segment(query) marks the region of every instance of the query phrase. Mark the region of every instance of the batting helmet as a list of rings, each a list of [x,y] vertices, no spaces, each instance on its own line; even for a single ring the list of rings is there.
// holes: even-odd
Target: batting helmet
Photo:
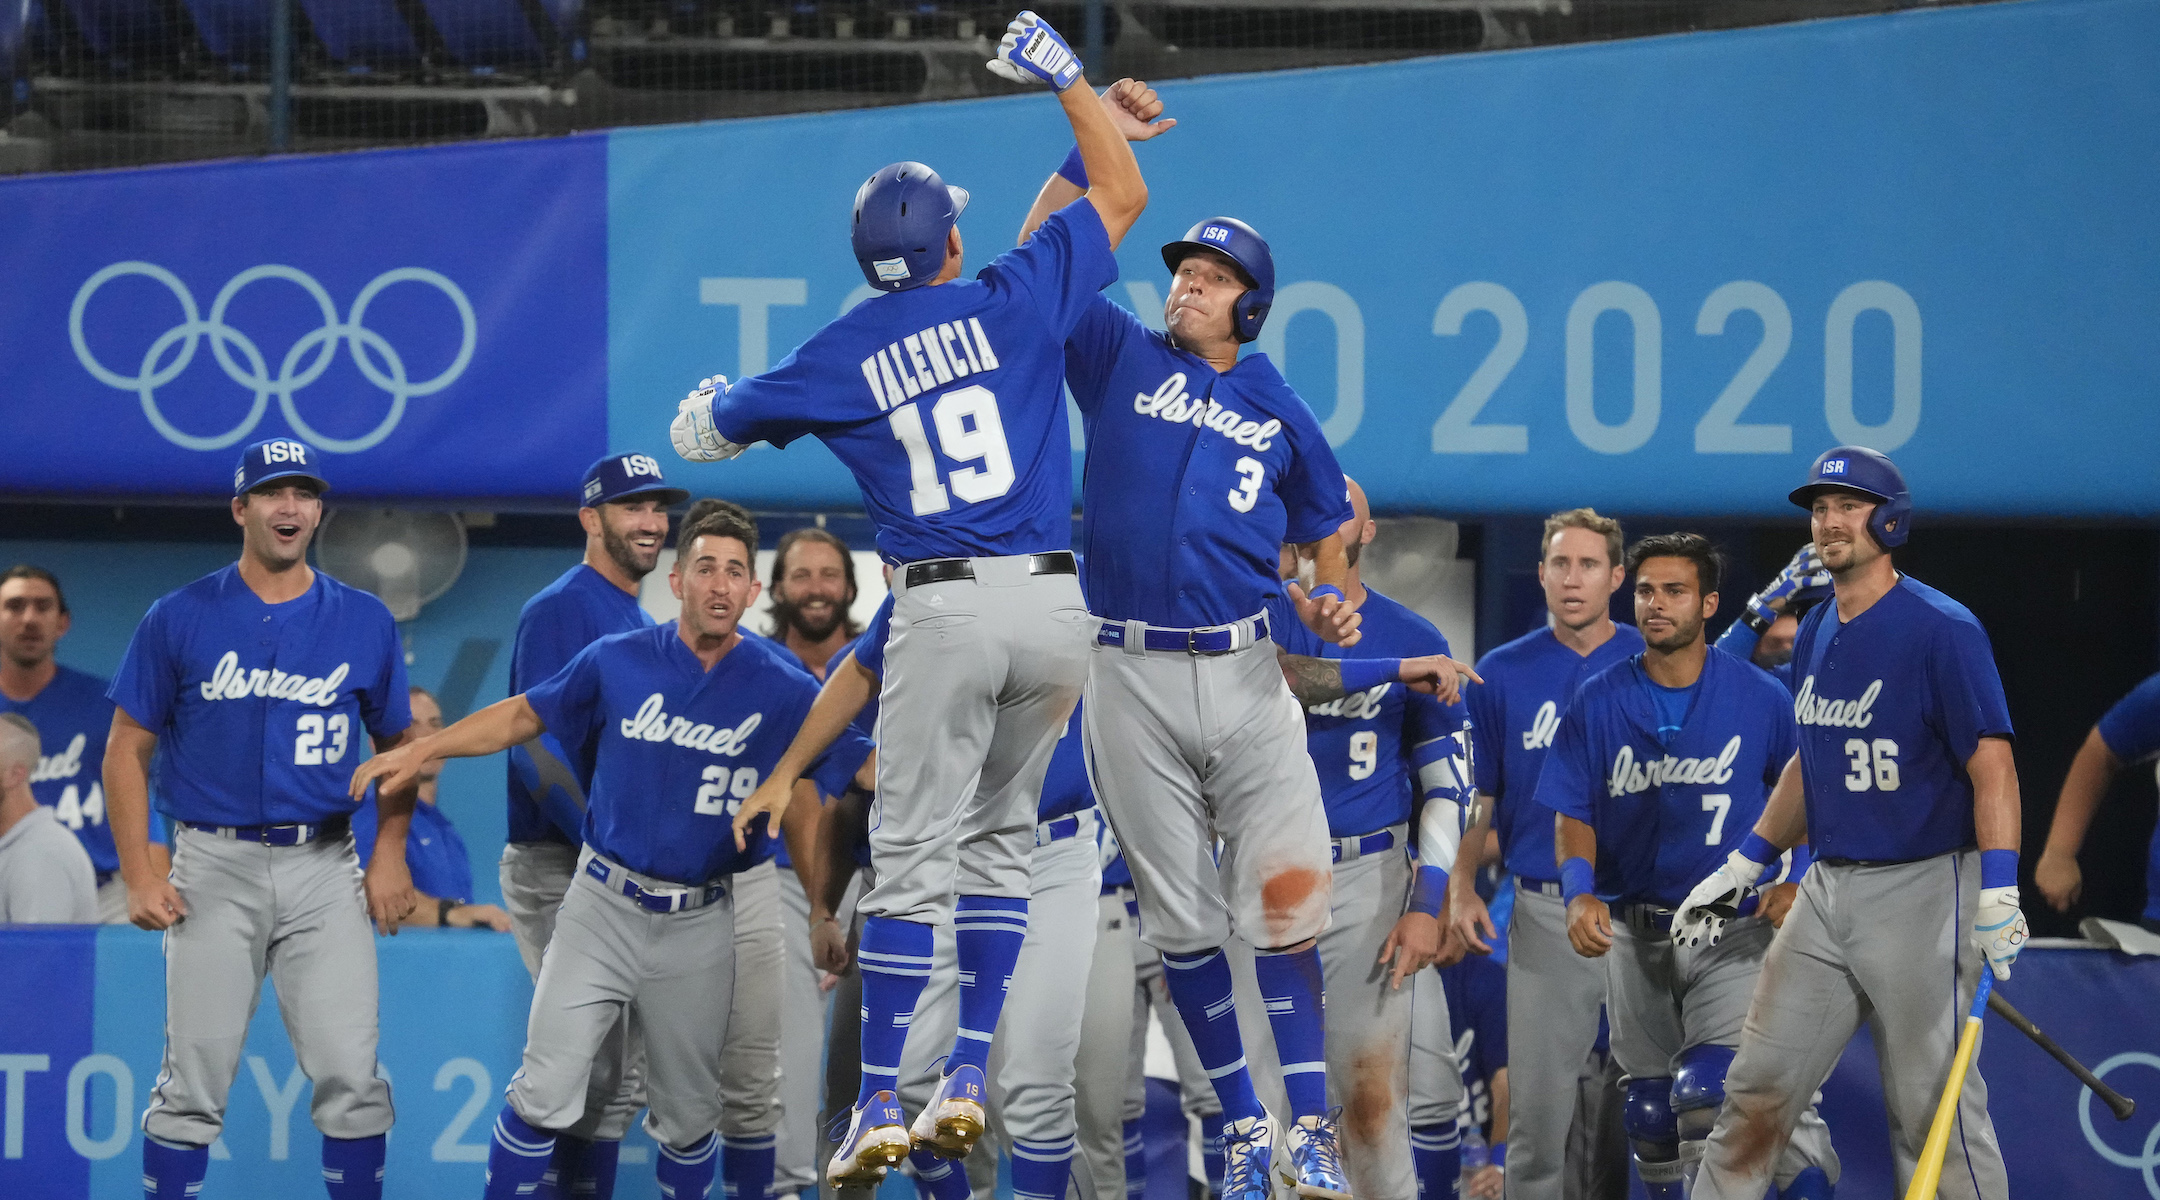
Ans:
[[[1803,508],[1811,508],[1816,495],[1827,490],[1845,490],[1874,498],[1878,504],[1869,521],[1870,533],[1887,550],[1903,545],[1910,534],[1911,495],[1901,473],[1886,455],[1859,446],[1838,446],[1826,452],[1812,464],[1807,482],[1789,494],[1790,501]]]
[[[969,201],[967,190],[945,184],[935,171],[920,162],[904,161],[888,165],[871,176],[858,191],[853,208],[851,238],[853,251],[869,285],[883,291],[898,291],[930,283],[944,266],[946,238]]]
[[[1162,252],[1166,265],[1174,273],[1182,260],[1196,251],[1212,251],[1228,258],[1237,266],[1248,290],[1236,299],[1233,309],[1233,331],[1240,343],[1255,340],[1272,305],[1276,277],[1268,244],[1251,226],[1233,218],[1217,217],[1204,220],[1192,227],[1183,239],[1163,245]]]

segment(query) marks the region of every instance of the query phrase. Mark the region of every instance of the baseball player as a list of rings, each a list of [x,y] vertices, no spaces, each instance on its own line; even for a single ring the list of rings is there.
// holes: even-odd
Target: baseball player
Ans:
[[[528,600],[519,613],[509,674],[510,694],[518,695],[556,674],[589,644],[605,636],[654,625],[637,600],[642,579],[655,569],[668,535],[668,509],[688,498],[688,492],[667,485],[657,462],[647,454],[609,455],[591,463],[580,485],[578,518],[587,538],[582,560]],[[507,781],[507,842],[499,865],[500,887],[521,957],[536,980],[562,903],[574,877],[595,748],[586,731],[550,732],[509,750]],[[560,1132],[549,1176],[564,1194],[611,1191],[623,1136],[642,1103],[633,1015],[626,1015],[598,1056],[581,1122]]]
[[[231,512],[244,533],[240,560],[155,601],[134,634],[108,696],[115,705],[104,763],[104,789],[133,922],[166,933],[166,1049],[143,1123],[145,1192],[156,1200],[199,1193],[265,973],[272,975],[298,1064],[313,1084],[311,1117],[323,1134],[323,1177],[332,1200],[380,1197],[392,1103],[377,1063],[377,972],[370,918],[393,934],[416,903],[403,853],[414,795],[409,783],[379,796],[380,835],[362,878],[348,825],[355,806],[343,784],[365,736],[379,753],[410,740],[407,678],[396,624],[380,600],[308,568],[305,556],[328,489],[314,448],[278,437],[249,445],[237,463]],[[150,763],[159,755],[159,806],[177,825],[170,878],[159,876],[147,849]]]
[[[683,605],[680,621],[605,637],[582,650],[558,674],[412,745],[365,763],[351,778],[356,797],[372,783],[402,787],[434,760],[492,754],[554,730],[591,746],[593,769],[577,869],[543,959],[529,1018],[526,1050],[495,1127],[486,1194],[492,1200],[531,1195],[548,1167],[556,1134],[581,1120],[597,1057],[624,1010],[636,1009],[646,1058],[647,1130],[661,1146],[656,1172],[662,1193],[683,1200],[709,1197],[718,1155],[722,1060],[734,987],[733,876],[772,835],[755,827],[740,846],[729,820],[785,746],[815,697],[816,683],[771,641],[741,636],[736,625],[757,596],[755,521],[733,507],[706,515],[681,531],[669,586]],[[810,799],[783,818],[783,828],[807,861],[818,808],[809,785]]]
[[[418,903],[407,923],[417,927],[486,928],[499,932],[511,932],[509,914],[497,905],[473,903],[474,887],[469,853],[460,832],[437,804],[439,773],[432,766],[418,778],[416,800],[406,841],[406,858]],[[430,692],[416,685],[408,688],[413,734],[417,740],[444,728],[440,704]],[[356,808],[351,820],[356,849],[363,861],[370,858],[378,834],[379,808],[371,798]]]
[[[1793,682],[1790,664],[1793,639],[1804,613],[1830,594],[1831,579],[1811,543],[1803,545],[1783,569],[1746,602],[1739,617],[1731,623],[1717,641],[1717,648],[1765,669],[1791,689]]]
[[[54,816],[78,838],[93,863],[98,923],[128,922],[126,885],[121,879],[100,773],[114,706],[106,696],[109,681],[57,664],[54,653],[58,641],[69,631],[71,620],[59,579],[44,568],[20,564],[0,573],[0,713],[19,713],[39,730],[42,744],[51,750],[34,765],[29,785],[38,803],[52,808]],[[169,871],[170,857],[162,819],[151,819],[147,833],[153,872],[161,876]]]
[[[1761,973],[1777,985],[1757,990],[1724,1085],[1724,1099],[1692,1195],[1698,1200],[1759,1200],[1788,1141],[1854,1031],[1869,1022],[1882,1055],[1882,1080],[1901,1186],[1913,1171],[1984,965],[2005,979],[2027,934],[2016,885],[2020,811],[2006,702],[1985,631],[1963,605],[1895,569],[1890,552],[1910,536],[1911,493],[1888,457],[1843,445],[1821,455],[1791,499],[1811,513],[1812,540],[1834,580],[1834,599],[1817,606],[1800,626],[1794,653],[1799,744],[1747,839],[1686,897],[1673,924],[1676,943],[1715,943],[1731,909],[1782,850],[1808,835],[1817,857],[1767,955]],[[1986,1108],[1986,1085],[1976,1068],[1966,1075],[1940,1195],[1997,1200],[2008,1195],[2002,1158]]]
[[[957,219],[968,198],[921,163],[894,163],[872,175],[855,197],[852,244],[867,281],[886,294],[849,310],[766,374],[732,383],[716,377],[683,402],[672,430],[679,454],[703,461],[732,457],[753,441],[787,442],[814,433],[854,472],[893,574],[895,605],[879,721],[878,816],[870,830],[877,883],[864,898],[862,1079],[850,1133],[826,1170],[834,1186],[873,1182],[914,1143],[963,1158],[981,1131],[988,1046],[1024,935],[1036,797],[1048,760],[1080,693],[1088,622],[1070,549],[1069,444],[1057,353],[1075,322],[1118,271],[1112,252],[1145,205],[1146,189],[1130,150],[1082,79],[1079,62],[1052,27],[1023,12],[999,47],[998,68],[1015,80],[1048,82],[1058,95],[1098,185],[1050,218],[1041,234],[964,281]],[[957,912],[961,1018],[944,1080],[910,1131],[893,1097],[908,1020],[926,979],[936,928]],[[784,806],[788,796],[775,778],[740,813],[743,819]]]
[[[2160,755],[2160,673],[2146,679],[2105,713],[2077,752],[2062,786],[2045,848],[2036,866],[2035,882],[2056,911],[2067,911],[2081,897],[2082,881],[2077,855],[2090,821],[2113,781],[2126,766],[2148,762]],[[2140,922],[2149,931],[2160,932],[2160,831],[2156,834],[2149,848],[2147,898]]]
[[[1642,651],[1642,634],[1610,620],[1610,598],[1624,580],[1620,523],[1582,507],[1557,513],[1545,521],[1538,575],[1548,609],[1547,625],[1486,653],[1478,663],[1486,682],[1467,690],[1476,778],[1471,817],[1450,883],[1449,908],[1455,935],[1468,950],[1487,954],[1493,928],[1487,905],[1475,892],[1476,857],[1489,828],[1497,831],[1504,865],[1515,877],[1507,976],[1510,1081],[1506,1170],[1509,1197],[1560,1200],[1584,1177],[1625,1177],[1625,1163],[1604,1164],[1605,1128],[1619,1123],[1615,1072],[1595,1052],[1606,981],[1601,965],[1576,955],[1567,941],[1565,907],[1553,849],[1554,813],[1535,801],[1536,784],[1564,710],[1583,680]],[[1589,1162],[1569,1158],[1570,1130],[1577,1127],[1591,1136]]]
[[[1675,945],[1671,937],[1673,910],[1699,879],[1742,842],[1796,744],[1788,693],[1760,671],[1708,645],[1703,628],[1716,611],[1722,563],[1709,541],[1695,533],[1647,537],[1630,549],[1636,622],[1647,644],[1642,654],[1606,669],[1582,683],[1565,712],[1537,784],[1536,800],[1558,813],[1556,841],[1572,946],[1587,960],[1606,959],[1612,1055],[1627,1075],[1624,1119],[1638,1175],[1652,1200],[1681,1200],[1720,1103],[1726,1073],[1773,931],[1770,921],[1757,914],[1733,921],[1715,945]],[[1776,1171],[1780,1200],[1823,1200],[1839,1175],[1827,1130],[1810,1106]]]
[[[772,618],[771,636],[783,643],[819,681],[824,680],[829,664],[861,634],[863,628],[849,615],[858,593],[854,560],[845,542],[824,528],[812,525],[789,530],[777,542],[769,584]]]
[[[1468,776],[1467,719],[1460,703],[1448,706],[1384,678],[1379,684],[1305,709],[1308,753],[1317,770],[1332,846],[1331,919],[1318,944],[1328,1008],[1327,1062],[1331,1104],[1343,1110],[1344,1161],[1356,1195],[1374,1200],[1410,1200],[1418,1189],[1407,1115],[1411,989],[1403,985],[1430,964],[1440,948],[1439,912],[1447,890],[1445,866],[1455,861],[1464,800],[1459,781]],[[1339,530],[1346,556],[1345,598],[1363,617],[1356,646],[1336,650],[1303,627],[1281,596],[1268,602],[1272,628],[1286,651],[1341,661],[1346,670],[1366,660],[1450,653],[1446,639],[1428,620],[1362,583],[1358,559],[1377,531],[1361,487],[1346,479],[1353,515]],[[1461,1098],[1461,1082],[1450,1058],[1438,1080],[1450,1129]],[[1429,1163],[1441,1175],[1457,1174],[1452,1163]],[[1414,818],[1420,833],[1413,857],[1410,834]]]
[[[0,924],[64,923],[89,924],[96,920],[95,874],[87,853],[51,809],[37,803],[29,783],[39,764],[41,743],[37,728],[19,713],[0,713]]]
[[[1504,935],[1497,934],[1494,956],[1467,956],[1451,966],[1418,976],[1414,983],[1411,1047],[1411,1095],[1412,1151],[1418,1162],[1421,1200],[1441,1200],[1459,1195],[1476,1200],[1499,1200],[1504,1189],[1507,1082],[1506,976],[1504,962],[1493,958],[1504,954]],[[1450,1075],[1460,1076],[1462,1097],[1455,1122],[1444,1121],[1444,1108],[1431,1099],[1424,1079],[1446,1079]],[[1462,1165],[1461,1143],[1466,1132],[1488,1129],[1488,1165],[1466,1173]]]

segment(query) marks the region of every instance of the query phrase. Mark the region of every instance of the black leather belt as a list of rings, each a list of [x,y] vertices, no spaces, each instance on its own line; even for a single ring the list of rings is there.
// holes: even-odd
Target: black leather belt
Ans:
[[[948,558],[915,562],[905,565],[905,586],[911,589],[937,583],[976,579],[974,558]],[[1077,562],[1071,550],[1027,555],[1029,575],[1077,574]]]
[[[319,823],[295,823],[270,825],[220,826],[205,823],[183,822],[188,828],[225,839],[257,843],[268,846],[286,847],[305,844],[324,838],[342,836],[349,827],[348,817],[336,816]]]
[[[1824,857],[1816,860],[1817,864],[1835,867],[1877,867],[1903,865],[1914,862],[1920,862],[1940,855],[1930,855],[1917,858],[1882,860],[1857,859],[1839,856]]]

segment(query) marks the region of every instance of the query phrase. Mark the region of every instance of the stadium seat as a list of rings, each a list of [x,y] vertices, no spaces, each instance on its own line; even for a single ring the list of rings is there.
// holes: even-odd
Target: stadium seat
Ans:
[[[477,69],[530,64],[542,61],[547,57],[546,44],[531,25],[519,0],[423,0],[424,7],[450,56],[461,65]]]
[[[273,0],[186,0],[187,9],[205,46],[215,58],[230,64],[252,66],[267,63],[270,57]]]
[[[332,58],[350,68],[368,69],[409,65],[417,61],[421,51],[412,31],[392,0],[300,0],[317,37]]]
[[[155,0],[67,0],[66,7],[84,42],[104,69],[123,74],[150,63],[170,60],[177,55],[181,39],[180,31],[169,21],[162,5]]]

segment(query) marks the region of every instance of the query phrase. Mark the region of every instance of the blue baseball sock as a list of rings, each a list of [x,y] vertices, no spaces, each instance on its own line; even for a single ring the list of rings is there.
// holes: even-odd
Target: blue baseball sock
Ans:
[[[859,1107],[880,1090],[897,1091],[897,1078],[909,1024],[931,968],[934,943],[933,927],[922,923],[874,916],[867,918],[858,953],[862,992],[861,1079],[855,1107]]]
[[[346,1139],[324,1136],[321,1158],[323,1177],[330,1200],[380,1200],[383,1193],[387,1137],[380,1134],[371,1137]]]
[[[987,1072],[989,1051],[1011,977],[1027,930],[1028,904],[1027,897],[959,896],[953,917],[959,980],[959,1028],[946,1069],[947,1073],[965,1064]]]
[[[1123,1147],[1125,1171],[1125,1193],[1129,1200],[1139,1200],[1145,1193],[1147,1182],[1147,1165],[1145,1141],[1142,1121],[1135,1119],[1123,1121]]]
[[[1218,1113],[1216,1119],[1203,1140],[1203,1168],[1211,1197],[1220,1197],[1223,1192],[1227,1170],[1227,1146],[1222,1122]],[[1203,1118],[1203,1127],[1207,1128],[1207,1122]]]
[[[656,1165],[656,1174],[660,1193],[669,1200],[710,1200],[720,1146],[718,1133],[710,1133],[691,1146],[678,1150],[661,1144]]]
[[[962,1161],[945,1159],[927,1150],[912,1150],[907,1160],[914,1167],[917,1193],[924,1200],[968,1200],[971,1194],[971,1187]]]
[[[1077,1152],[1077,1136],[1072,1136],[1056,1141],[1037,1143],[1014,1138],[1011,1166],[1012,1189],[1015,1200],[1063,1200],[1071,1174],[1072,1159]]]
[[[722,1139],[721,1174],[724,1194],[732,1200],[767,1200],[772,1188],[776,1166],[777,1137],[774,1133],[756,1137]]]
[[[1457,1122],[1449,1122],[1412,1127],[1410,1138],[1419,1200],[1455,1200],[1460,1194],[1461,1177],[1460,1152],[1461,1135]]]
[[[164,1141],[145,1135],[143,1145],[143,1186],[146,1200],[193,1200],[199,1193],[206,1174],[209,1150],[207,1145],[200,1146]]]
[[[1237,1024],[1229,964],[1220,948],[1193,954],[1162,954],[1167,988],[1219,1100],[1224,1124],[1265,1114],[1248,1071]]]
[[[612,1200],[621,1146],[619,1139],[586,1139],[563,1134],[558,1136],[547,1174],[535,1196],[536,1200]]]
[[[556,1142],[555,1134],[532,1127],[506,1102],[495,1124],[489,1153],[484,1200],[527,1200],[535,1194],[549,1166]]]
[[[1257,951],[1255,957],[1255,974],[1275,1038],[1292,1120],[1326,1115],[1327,1099],[1322,970],[1316,946],[1292,952]]]

